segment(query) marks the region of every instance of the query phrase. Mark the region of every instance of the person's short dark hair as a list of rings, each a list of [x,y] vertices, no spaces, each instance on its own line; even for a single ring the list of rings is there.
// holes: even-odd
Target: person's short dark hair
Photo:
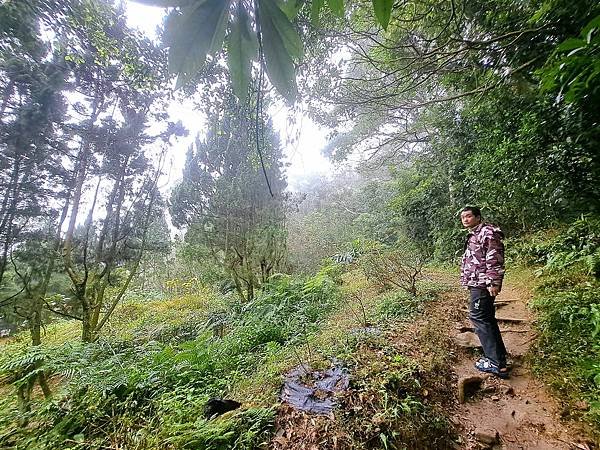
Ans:
[[[466,206],[461,210],[461,214],[463,212],[469,211],[476,217],[481,217],[481,211],[479,207],[473,206]]]

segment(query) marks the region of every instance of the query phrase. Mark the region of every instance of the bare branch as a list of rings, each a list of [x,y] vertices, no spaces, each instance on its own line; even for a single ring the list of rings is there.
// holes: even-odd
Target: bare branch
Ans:
[[[47,309],[52,312],[58,315],[80,321],[84,320],[80,317],[76,316],[63,312],[59,311],[55,309],[51,306],[50,305],[44,297],[43,300]]]

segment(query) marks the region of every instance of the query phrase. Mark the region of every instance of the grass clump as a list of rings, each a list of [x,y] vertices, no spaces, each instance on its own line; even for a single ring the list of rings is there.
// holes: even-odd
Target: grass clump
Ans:
[[[422,310],[424,301],[423,297],[415,297],[403,291],[392,291],[382,295],[377,303],[377,308],[375,312],[375,317],[380,321],[384,321],[408,319]]]
[[[427,393],[422,384],[424,380],[422,369],[415,361],[398,353],[394,347],[385,345],[361,349],[355,356],[353,362],[352,393],[344,398],[344,405],[340,411],[341,416],[338,420],[343,423],[354,442],[360,442],[366,448],[452,448],[450,427],[442,413],[435,410],[426,400]]]
[[[420,280],[416,285],[417,290],[414,296],[405,290],[398,289],[385,292],[379,295],[375,300],[375,310],[373,313],[374,320],[379,323],[385,323],[403,321],[407,321],[423,311],[426,303],[435,299],[441,293],[449,289],[448,285],[443,283],[425,280]]]
[[[242,411],[233,413],[209,422],[203,419],[187,420],[178,424],[170,423],[167,432],[169,436],[160,443],[171,448],[192,449],[203,449],[226,450],[236,449],[243,450],[251,450],[263,446],[270,438],[276,412],[271,408],[250,408]]]

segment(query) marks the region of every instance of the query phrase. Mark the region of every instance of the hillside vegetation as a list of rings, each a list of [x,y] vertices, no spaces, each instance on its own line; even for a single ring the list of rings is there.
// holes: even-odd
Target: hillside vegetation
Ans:
[[[165,19],[153,40],[128,25],[131,16],[148,12],[134,1],[92,0],[10,0],[0,3],[0,433],[0,448],[39,449],[158,449],[299,448],[294,435],[319,448],[451,448],[462,444],[459,425],[452,421],[454,348],[446,328],[455,315],[435,316],[449,291],[458,305],[457,268],[467,235],[458,218],[465,205],[481,207],[484,221],[499,225],[506,238],[508,277],[528,279],[537,336],[524,363],[557,399],[563,421],[584,427],[592,442],[600,437],[600,104],[600,7],[597,1],[536,0],[448,1],[139,0]],[[349,376],[348,387],[335,394],[336,408],[326,416],[310,416],[280,402],[282,384],[294,374],[310,385],[330,367]],[[328,133],[322,153],[336,167],[326,174],[289,178],[289,165],[302,158],[318,127]],[[194,136],[175,116],[184,109],[202,126]],[[216,417],[209,405],[223,398],[242,405]],[[317,388],[310,401],[328,395]],[[173,167],[184,153],[182,172]]]
[[[27,381],[19,378],[33,364],[40,362],[36,369],[44,372],[55,392],[51,400],[44,400],[41,392],[34,390],[29,412],[19,411],[13,397],[7,394],[3,401],[3,440],[6,446],[45,448],[84,448],[123,445],[129,448],[255,448],[269,440],[273,428],[282,374],[296,365],[327,366],[334,359],[342,359],[346,365],[359,356],[357,348],[377,336],[369,337],[364,320],[380,332],[412,317],[440,286],[423,284],[421,297],[415,298],[401,291],[393,291],[360,301],[346,301],[354,295],[364,295],[370,284],[359,273],[349,272],[336,282],[333,267],[305,280],[293,280],[283,275],[272,281],[252,303],[241,303],[236,296],[217,294],[206,289],[165,300],[142,298],[127,299],[116,311],[106,336],[91,344],[78,343],[74,338],[77,332],[73,323],[58,323],[47,328],[45,345],[30,351],[27,335],[17,336],[3,346],[2,365],[6,379],[18,385]],[[235,395],[244,405],[242,411],[216,421],[206,421],[204,407],[208,398]],[[382,377],[393,377],[396,370],[406,371],[402,381],[410,384],[411,362],[398,356],[395,363],[385,368]],[[420,408],[418,400],[400,399],[412,408]],[[30,424],[24,428],[16,425],[24,419]]]

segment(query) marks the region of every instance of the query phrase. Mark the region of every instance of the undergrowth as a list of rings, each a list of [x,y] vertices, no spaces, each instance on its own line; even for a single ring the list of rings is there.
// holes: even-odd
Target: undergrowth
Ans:
[[[1,400],[4,411],[0,441],[3,448],[70,449],[113,448],[143,449],[154,448],[228,448],[251,449],[266,441],[273,423],[274,410],[260,405],[244,405],[243,409],[212,421],[204,420],[204,405],[210,397],[223,397],[237,383],[247,377],[284,346],[303,340],[306,334],[314,332],[339,301],[339,289],[327,272],[323,271],[310,278],[301,280],[285,276],[275,277],[252,302],[241,303],[234,296],[170,299],[167,309],[161,302],[131,302],[124,304],[111,324],[113,333],[90,345],[54,337],[52,344],[31,349],[23,339],[4,346],[0,364],[5,381],[12,381],[15,386],[27,379],[18,379],[34,363],[50,377],[56,387],[53,397],[45,402],[38,397],[28,413],[19,412],[7,398]],[[18,427],[17,422],[25,420],[30,424],[26,427]]]
[[[350,389],[338,396],[339,406],[332,419],[308,417],[283,407],[284,417],[279,417],[278,422],[284,437],[274,440],[275,449],[334,448],[387,449],[452,448],[453,442],[452,426],[446,420],[440,406],[440,398],[448,394],[446,390],[433,398],[431,390],[438,387],[441,367],[448,367],[447,361],[438,361],[435,353],[435,364],[404,354],[413,350],[433,355],[428,346],[442,347],[440,332],[417,326],[418,334],[410,331],[414,321],[419,319],[427,303],[434,300],[439,293],[449,289],[448,285],[438,282],[419,282],[417,296],[398,289],[380,292],[377,286],[372,285],[359,270],[344,273],[345,306],[332,316],[323,333],[314,336],[310,346],[324,352],[322,356],[346,368],[350,375]],[[442,352],[445,359],[448,352]]]
[[[386,449],[409,448],[451,448],[450,427],[443,414],[435,410],[425,399],[427,393],[423,384],[424,376],[420,367],[414,360],[397,353],[397,349],[387,345],[371,345],[356,354],[353,363],[355,369],[352,384],[353,393],[343,399],[344,404],[339,421],[345,424],[354,442],[362,443],[364,448],[381,448]]]
[[[129,449],[242,449],[263,448],[272,436],[276,413],[274,408],[283,372],[296,365],[326,366],[334,359],[341,361],[354,371],[353,390],[371,398],[373,410],[357,410],[350,397],[340,411],[340,418],[357,425],[369,414],[374,424],[372,428],[353,428],[353,440],[370,448],[396,448],[396,444],[417,442],[419,435],[442,439],[448,429],[442,418],[423,402],[419,368],[410,360],[392,353],[376,360],[360,359],[365,346],[375,346],[385,353],[386,343],[381,341],[381,332],[407,325],[443,287],[438,283],[420,281],[416,296],[397,290],[378,293],[356,270],[341,274],[338,267],[329,265],[312,277],[301,279],[283,275],[274,276],[252,302],[241,302],[232,294],[221,295],[207,289],[166,300],[150,301],[146,298],[131,298],[116,311],[104,337],[91,344],[80,343],[76,336],[76,323],[59,322],[48,329],[44,345],[32,349],[24,336],[4,346],[0,361],[4,392],[28,380],[27,369],[34,366],[50,379],[54,395],[47,401],[35,390],[30,412],[18,411],[13,394],[0,397],[0,407],[5,412],[0,420],[0,448],[71,449],[124,448]],[[243,402],[242,408],[212,420],[204,419],[204,407],[209,398],[227,396]],[[367,325],[376,330],[373,334],[357,332]]]
[[[595,432],[596,437],[600,437],[600,219],[586,215],[563,229],[544,234],[540,233],[530,238],[520,245],[518,250],[522,260],[534,266],[539,282],[531,305],[537,313],[540,336],[532,352],[533,370],[554,389],[565,404],[564,413],[578,419],[582,414]]]

